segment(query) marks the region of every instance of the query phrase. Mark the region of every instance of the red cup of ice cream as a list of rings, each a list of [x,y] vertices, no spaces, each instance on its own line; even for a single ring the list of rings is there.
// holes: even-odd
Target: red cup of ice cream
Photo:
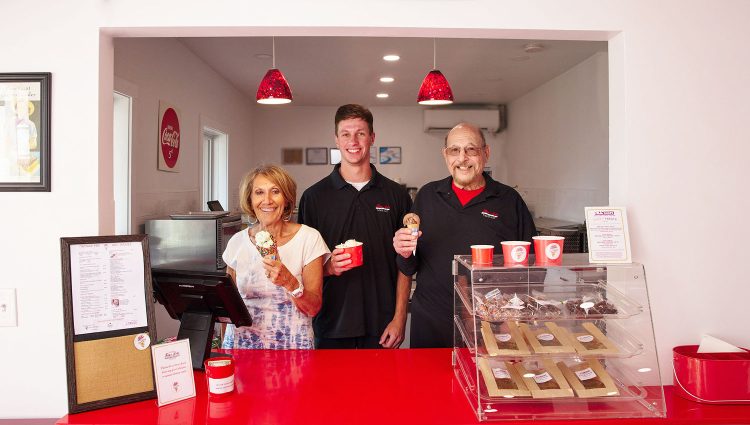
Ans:
[[[528,259],[531,243],[526,241],[502,241],[501,243],[503,252],[504,266],[523,266],[528,265]]]
[[[472,257],[472,263],[475,265],[491,265],[493,261],[494,245],[471,245]]]
[[[350,239],[343,243],[335,246],[344,250],[342,252],[350,254],[351,264],[350,262],[349,267],[357,267],[363,265],[363,250],[362,245],[364,244],[353,239]]]
[[[562,260],[564,237],[560,236],[534,236],[533,239],[536,258],[536,265],[562,265]]]

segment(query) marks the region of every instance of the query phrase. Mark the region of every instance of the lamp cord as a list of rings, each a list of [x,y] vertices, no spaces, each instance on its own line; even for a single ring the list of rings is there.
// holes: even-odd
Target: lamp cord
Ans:
[[[437,39],[433,38],[433,70],[437,69],[436,68],[436,40]]]
[[[275,64],[275,37],[272,37],[272,68],[276,69]]]

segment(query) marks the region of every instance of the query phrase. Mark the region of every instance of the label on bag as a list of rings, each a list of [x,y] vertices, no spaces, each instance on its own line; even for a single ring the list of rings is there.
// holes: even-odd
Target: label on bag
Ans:
[[[547,372],[543,372],[543,373],[535,375],[533,378],[535,382],[539,384],[547,382],[553,379],[549,373]]]
[[[234,375],[230,375],[229,377],[216,379],[214,378],[208,378],[208,382],[209,392],[213,394],[221,394],[230,392],[234,390]]]
[[[592,379],[597,377],[596,373],[590,368],[587,368],[582,370],[574,372],[578,378],[582,381]]]
[[[507,333],[502,333],[504,334],[495,334],[495,338],[500,342],[507,342],[511,340],[511,335]]]
[[[493,376],[497,379],[510,379],[511,377],[507,369],[501,368],[492,368]]]
[[[593,341],[594,339],[595,338],[591,335],[585,334],[587,335],[581,335],[575,338],[579,341],[583,343],[587,343]]]
[[[494,289],[485,294],[485,299],[489,300],[501,296],[501,292],[498,288]]]

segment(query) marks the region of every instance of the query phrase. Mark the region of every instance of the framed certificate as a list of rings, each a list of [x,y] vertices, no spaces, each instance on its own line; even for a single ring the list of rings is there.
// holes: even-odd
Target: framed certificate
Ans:
[[[306,148],[306,165],[324,165],[328,164],[328,148],[321,147],[319,148]]]
[[[589,253],[589,262],[594,263],[628,263],[632,262],[626,210],[624,207],[586,207],[585,211]]]

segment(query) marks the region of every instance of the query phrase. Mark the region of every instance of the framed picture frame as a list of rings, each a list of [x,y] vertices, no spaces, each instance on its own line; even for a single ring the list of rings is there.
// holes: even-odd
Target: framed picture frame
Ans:
[[[60,238],[62,267],[64,328],[69,413],[75,413],[155,398],[156,394],[150,345],[156,338],[150,261],[147,235],[123,235],[119,236],[66,237]]]
[[[330,148],[329,160],[330,164],[331,165],[335,165],[341,162],[341,151],[337,148]]]
[[[316,148],[306,148],[306,165],[328,165],[328,148],[324,147],[318,147]]]
[[[402,160],[401,151],[401,147],[379,147],[379,164],[401,164]]]
[[[370,163],[376,165],[374,164],[378,164],[378,149],[374,144],[370,149]]]
[[[50,118],[51,110],[50,101],[51,73],[0,73],[0,191],[31,192],[51,192]]]
[[[303,163],[303,152],[302,148],[282,148],[282,165],[299,165]]]

